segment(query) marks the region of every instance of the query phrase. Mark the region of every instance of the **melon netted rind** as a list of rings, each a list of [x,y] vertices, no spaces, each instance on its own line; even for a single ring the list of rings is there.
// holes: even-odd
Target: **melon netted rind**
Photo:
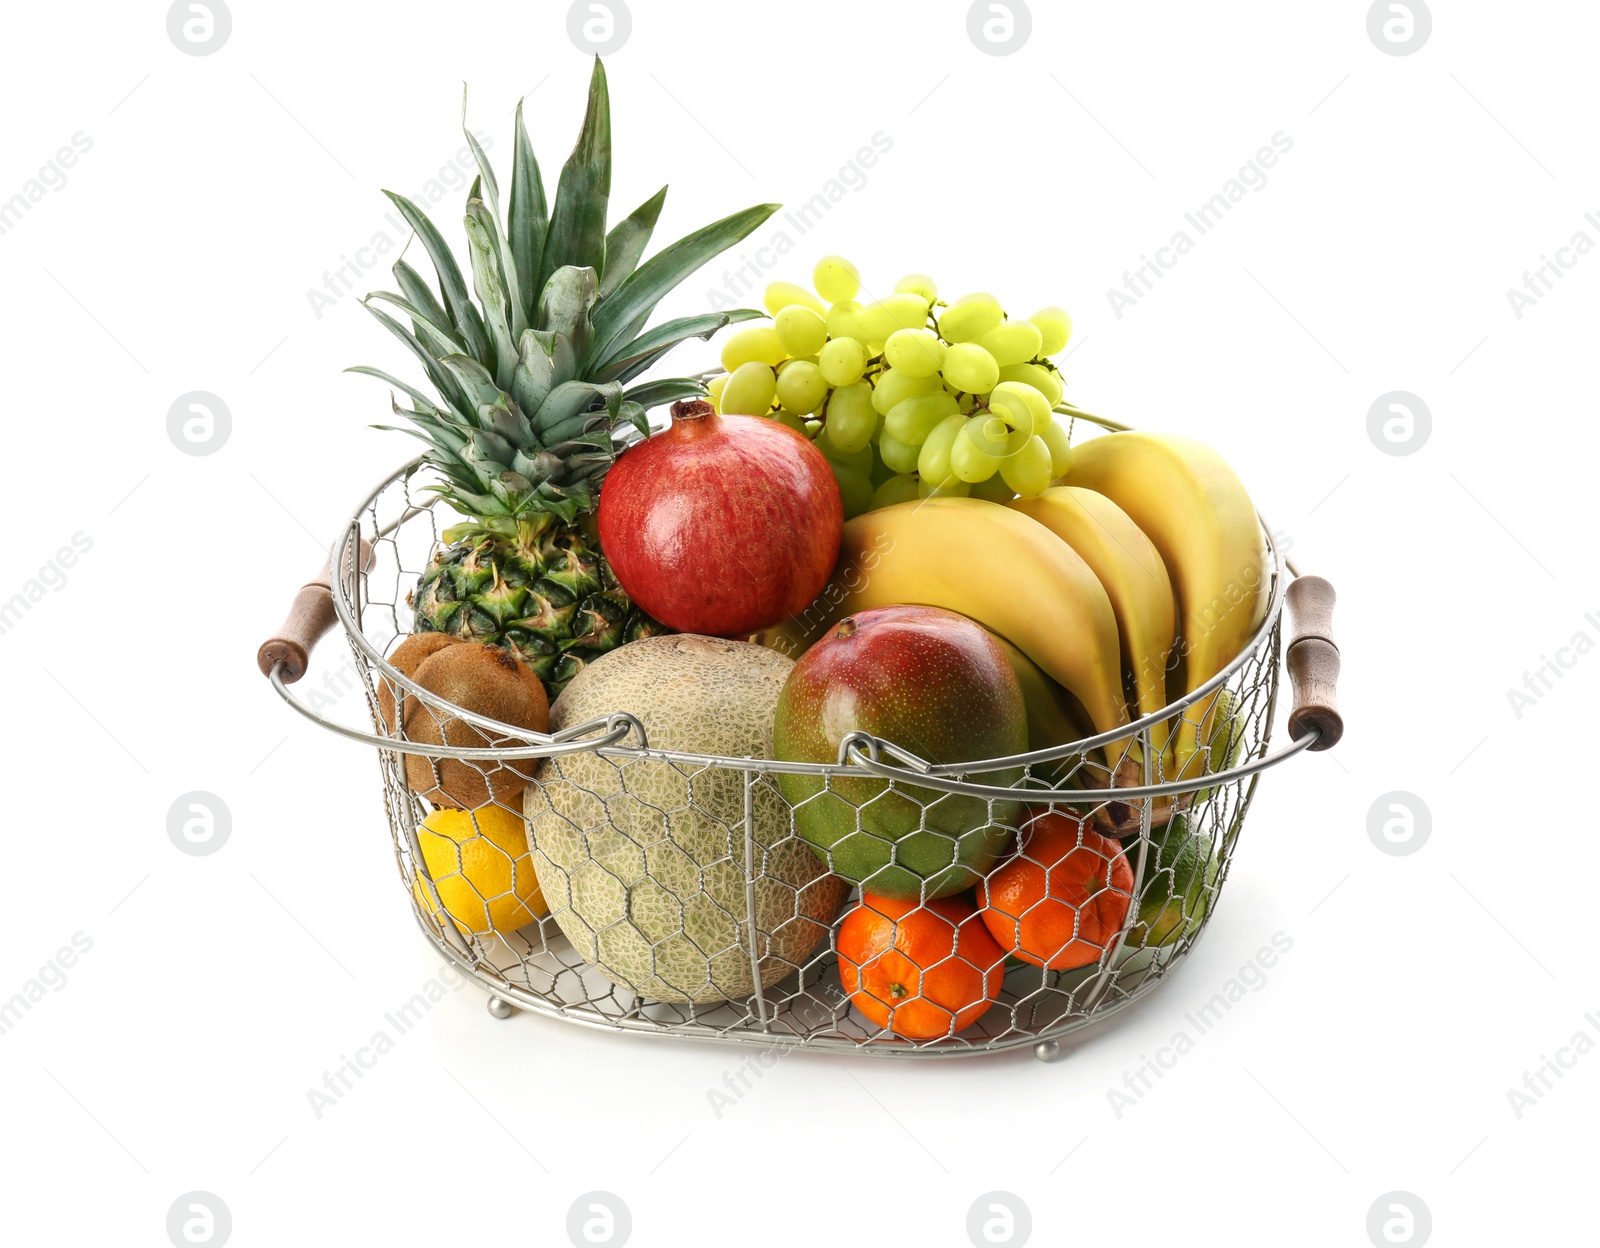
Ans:
[[[827,935],[849,889],[845,881],[828,873],[808,845],[792,834],[789,805],[768,778],[757,779],[752,792],[756,930],[752,942],[747,916],[744,826],[746,773],[726,768],[607,758],[583,753],[543,761],[524,798],[535,870],[552,915],[577,952],[614,981],[650,1001],[706,1003],[752,995],[751,947],[760,960],[762,986],[769,987],[809,959]],[[746,643],[688,634],[637,640],[585,666],[552,707],[552,732],[625,709],[639,718],[655,750],[771,759],[774,709],[793,662],[775,651]]]

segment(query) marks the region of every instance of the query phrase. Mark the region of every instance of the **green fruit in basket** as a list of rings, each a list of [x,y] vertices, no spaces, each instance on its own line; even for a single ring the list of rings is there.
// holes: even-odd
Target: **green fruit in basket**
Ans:
[[[1224,689],[1219,694],[1211,713],[1211,720],[1207,730],[1208,772],[1217,773],[1239,765],[1246,748],[1246,723],[1240,709],[1238,697],[1232,690]],[[1199,805],[1216,793],[1215,787],[1202,790],[1195,794],[1194,804]]]
[[[1036,431],[1037,435],[1044,441],[1051,455],[1051,464],[1052,478],[1058,480],[1066,476],[1071,468],[1072,456],[1070,439],[1067,430],[1053,419]]]
[[[859,381],[865,372],[869,359],[866,348],[860,341],[848,336],[834,337],[819,352],[818,367],[828,385],[839,387],[847,387]]]
[[[881,487],[897,474],[883,462],[880,449],[875,443],[870,446],[873,457],[873,464],[869,475],[875,490]]]
[[[852,467],[864,477],[869,477],[873,469],[874,461],[871,447],[863,446],[854,450],[847,450],[840,447],[833,441],[830,424],[818,430],[813,443],[828,461]]]
[[[995,638],[966,616],[932,607],[886,606],[845,617],[803,655],[789,676],[775,714],[775,756],[788,761],[837,764],[843,736],[856,730],[893,743],[932,763],[953,763],[1003,757],[1028,750],[1028,712],[1013,667]],[[795,808],[795,828],[825,856],[831,870],[872,893],[895,899],[938,898],[969,888],[998,861],[1020,816],[1021,803],[978,799],[874,778],[844,779],[780,773],[777,785]],[[968,777],[983,784],[1010,785],[1022,776],[1020,767]]]
[[[878,416],[871,404],[871,387],[865,381],[839,387],[833,391],[826,410],[826,430],[830,441],[834,446],[847,453],[868,450],[869,458],[867,469],[870,475],[872,466],[869,445],[877,429]]]
[[[378,370],[359,367],[409,397],[411,408],[395,407],[425,444],[424,461],[443,481],[426,486],[468,519],[444,532],[447,545],[430,560],[411,598],[417,630],[516,647],[554,695],[591,659],[661,627],[635,608],[617,582],[596,542],[590,514],[626,429],[648,434],[647,409],[705,392],[699,383],[682,377],[629,385],[680,342],[762,314],[751,308],[689,316],[643,330],[659,301],[701,266],[758,228],[778,205],[758,205],[711,224],[640,263],[664,202],[665,188],[606,232],[611,176],[610,111],[605,72],[596,61],[582,130],[548,209],[539,168],[518,108],[511,182],[503,189],[475,138],[466,135],[480,170],[465,207],[473,298],[459,264],[433,222],[409,199],[389,195],[433,262],[438,291],[402,259],[393,266],[400,293],[374,293],[364,306],[417,358],[436,393],[429,394]],[[378,302],[400,310],[399,320],[379,309]]]
[[[936,282],[930,277],[924,274],[909,274],[898,281],[894,288],[894,293],[913,293],[919,295],[929,307],[937,300],[938,290]]]
[[[961,297],[942,314],[938,323],[941,336],[951,344],[975,342],[999,326],[1005,317],[1002,307],[991,294],[977,293]]]
[[[1038,355],[1047,357],[1052,356],[1064,349],[1071,336],[1072,324],[1070,315],[1060,308],[1052,306],[1040,310],[1028,318],[1041,332],[1041,343]]]
[[[917,497],[922,500],[936,497],[949,498],[970,496],[973,487],[969,484],[950,477],[937,484],[925,478],[918,478]]]
[[[1042,343],[1042,333],[1038,327],[1026,320],[1005,322],[978,339],[978,344],[991,355],[999,366],[1030,362],[1040,354]]]
[[[784,349],[791,357],[802,358],[816,355],[827,342],[827,330],[823,316],[805,305],[794,304],[784,307],[775,317],[774,328]]]
[[[995,358],[983,347],[975,343],[965,342],[952,345],[945,352],[941,371],[946,382],[962,393],[987,394],[1001,380],[1000,367]]]
[[[889,336],[885,344],[884,357],[888,365],[912,377],[930,377],[939,372],[943,361],[945,346],[932,331],[925,328],[900,329]]]
[[[930,482],[937,486],[945,485],[955,480],[951,465],[951,453],[956,438],[965,426],[967,418],[958,412],[946,417],[937,424],[920,446],[917,467],[917,471],[923,481]]]
[[[861,321],[863,306],[853,299],[831,304],[825,318],[826,329],[831,340],[851,339],[864,344],[865,336]]]
[[[1204,920],[1220,866],[1210,838],[1192,831],[1189,818],[1176,814],[1159,840],[1148,848],[1137,913],[1125,942],[1128,947],[1164,947],[1197,930]],[[1126,848],[1130,863],[1137,862],[1138,844],[1136,840]]]
[[[995,475],[984,481],[972,485],[969,496],[996,503],[1007,503],[1016,497],[1016,493],[998,472]]]
[[[774,281],[768,285],[764,294],[764,306],[769,314],[777,318],[789,307],[798,306],[811,310],[820,317],[826,313],[826,307],[814,293],[797,284],[783,281]]]
[[[768,987],[809,960],[824,941],[848,890],[791,830],[789,807],[770,780],[757,777],[749,792],[754,864],[755,934],[747,921],[746,772],[730,768],[604,757],[586,752],[543,761],[523,800],[538,881],[557,924],[579,953],[614,982],[651,1001],[706,1002],[747,997],[753,992],[752,957],[759,961],[761,983]],[[638,717],[654,750],[771,759],[774,707],[793,662],[774,650],[737,641],[678,635],[647,639],[605,655],[580,673],[553,707],[551,728],[558,731],[625,710]]]
[[[1020,427],[1026,427],[1036,436],[1042,435],[1054,419],[1050,404],[1043,394],[1031,386],[1015,381],[1003,381],[998,383],[988,397],[989,408],[1002,410],[1009,420]]]
[[[773,419],[809,439],[812,432],[808,425],[808,417],[803,413],[799,413],[780,408],[771,415]]]
[[[920,483],[916,474],[897,474],[889,477],[876,487],[869,510],[877,510],[904,502],[918,500]]]
[[[1040,437],[1032,437],[1016,454],[1002,459],[1000,465],[1000,474],[1007,485],[1023,498],[1034,498],[1043,494],[1050,484],[1052,478],[1050,450]]]
[[[805,359],[794,359],[785,364],[777,373],[775,389],[777,399],[784,408],[801,413],[815,413],[821,408],[829,393],[829,385],[822,375],[817,365]]]
[[[979,445],[983,439],[981,429],[988,416],[984,414],[967,418],[953,439],[950,448],[950,468],[956,478],[970,484],[977,484],[988,480],[997,473],[1000,465],[1000,460]]]
[[[840,304],[855,298],[861,291],[861,275],[853,264],[842,256],[822,256],[811,271],[811,285],[816,286],[816,292],[832,304]]]
[[[742,365],[728,377],[721,390],[719,410],[723,415],[768,416],[776,397],[776,376],[770,367],[758,361],[751,361]]]
[[[942,391],[937,376],[917,376],[890,368],[886,369],[877,376],[873,393],[873,407],[878,414],[886,416],[896,405],[908,399]]]
[[[911,293],[898,293],[865,306],[861,314],[861,327],[868,341],[879,345],[879,351],[888,339],[899,330],[925,326],[927,319],[927,303],[919,295]]]
[[[844,519],[849,520],[872,509],[873,488],[869,478],[856,467],[829,459],[829,467],[833,472],[840,489]]]
[[[884,433],[903,444],[920,447],[934,430],[946,418],[957,414],[957,403],[951,395],[941,390],[933,393],[904,400],[890,411],[885,418]]]
[[[731,373],[745,363],[756,362],[774,368],[788,357],[784,347],[775,329],[766,326],[746,327],[727,337],[721,348],[720,359],[724,370]]]
[[[1063,387],[1058,373],[1039,364],[1029,363],[1019,363],[1002,366],[999,371],[999,380],[1020,382],[1031,386],[1043,394],[1052,408],[1063,399]]]
[[[885,464],[898,473],[915,473],[921,447],[901,442],[885,430],[879,437],[878,448]]]
[[[843,257],[832,255],[819,260],[813,271],[813,283],[819,295],[833,304],[854,300],[860,290],[860,275],[855,265]]]

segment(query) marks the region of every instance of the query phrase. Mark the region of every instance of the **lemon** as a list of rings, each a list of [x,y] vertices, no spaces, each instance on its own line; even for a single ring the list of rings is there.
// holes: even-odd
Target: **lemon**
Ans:
[[[523,817],[493,803],[474,810],[442,809],[430,814],[417,831],[424,863],[446,911],[464,936],[513,932],[549,912],[535,875]],[[414,894],[420,909],[438,922],[441,916],[420,876],[414,884]]]

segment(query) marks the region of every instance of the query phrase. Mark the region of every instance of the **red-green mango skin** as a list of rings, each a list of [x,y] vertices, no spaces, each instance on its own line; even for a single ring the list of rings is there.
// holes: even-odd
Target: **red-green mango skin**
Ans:
[[[954,763],[1004,757],[1028,750],[1026,708],[1010,660],[986,630],[963,615],[929,606],[888,606],[860,612],[839,623],[800,658],[781,693],[775,717],[775,756],[780,760],[837,763],[841,738],[857,729],[891,742],[932,763]],[[818,776],[779,775],[779,788],[795,807],[795,825],[835,872],[872,893],[900,900],[945,897],[973,886],[1004,854],[1021,811],[1021,803],[985,801],[920,787],[891,791],[884,779],[835,780],[826,792]],[[1013,768],[966,777],[978,783],[1011,785],[1022,773]]]

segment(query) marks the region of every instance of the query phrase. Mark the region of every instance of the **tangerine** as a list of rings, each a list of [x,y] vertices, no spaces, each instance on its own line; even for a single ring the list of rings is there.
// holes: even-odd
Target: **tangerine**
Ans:
[[[978,885],[977,900],[983,922],[1000,947],[1031,964],[1057,971],[1094,963],[1125,924],[1131,904],[1135,873],[1117,841],[1092,831],[1087,822],[1052,810],[1035,813],[1020,833],[1018,854]]]
[[[999,997],[1004,977],[1004,955],[971,905],[959,897],[945,897],[921,903],[866,894],[840,925],[837,942],[841,982],[856,1008],[876,1025],[909,1040],[932,1040],[956,1034],[979,1019]]]

